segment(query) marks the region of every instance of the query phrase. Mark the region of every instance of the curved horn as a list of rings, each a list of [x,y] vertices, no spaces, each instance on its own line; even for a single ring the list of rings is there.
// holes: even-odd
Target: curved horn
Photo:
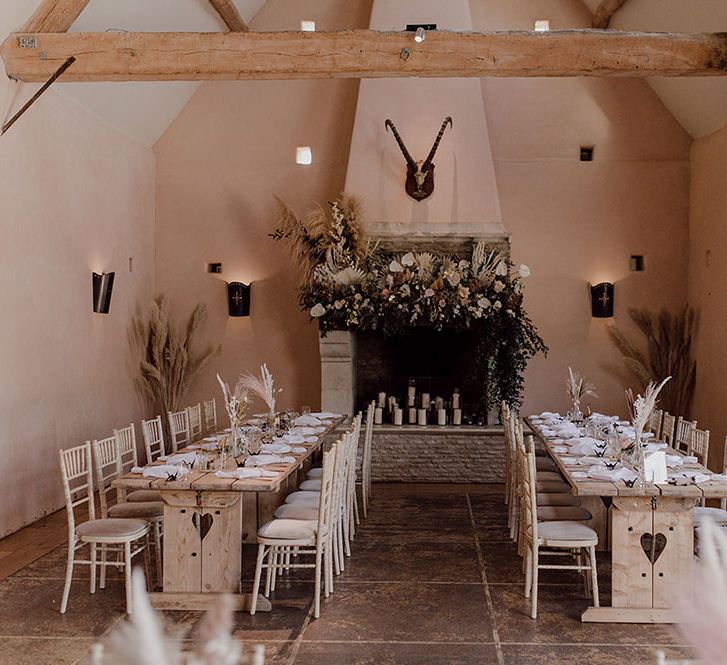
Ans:
[[[386,119],[385,124],[387,131],[390,128],[408,165],[415,167],[416,165],[415,161],[411,156],[403,142],[396,128],[393,123],[390,119]]]
[[[452,118],[447,116],[444,121],[435,140],[430,152],[422,166],[422,170],[426,170],[425,167],[428,167],[431,163],[434,157],[437,150],[439,144],[447,126],[453,127]]]

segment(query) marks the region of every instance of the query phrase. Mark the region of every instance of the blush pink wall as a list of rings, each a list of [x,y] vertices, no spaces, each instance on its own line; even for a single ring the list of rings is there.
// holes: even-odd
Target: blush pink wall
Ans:
[[[513,260],[530,265],[533,275],[527,280],[526,306],[551,351],[547,358],[537,358],[527,371],[524,412],[568,408],[565,383],[568,365],[584,373],[595,383],[599,396],[591,406],[606,412],[625,412],[623,390],[628,378],[623,375],[621,359],[606,336],[606,326],[612,323],[632,331],[626,310],[630,306],[655,308],[681,306],[687,298],[689,139],[644,80],[632,79],[545,79],[491,78],[482,81],[482,86],[504,226],[511,234]],[[486,3],[471,2],[475,30],[502,29],[532,29],[535,19],[550,18],[552,29],[585,27],[591,17],[580,1],[542,0],[502,0]],[[616,304],[614,320],[591,319],[587,282],[607,281],[615,282]],[[630,255],[644,254],[647,268],[645,273],[629,273]],[[594,162],[579,162],[579,146],[595,146]]]
[[[130,140],[51,89],[0,141],[0,284],[0,310],[4,313],[0,333],[0,432],[2,504],[0,515],[0,537],[62,507],[63,499],[57,449],[78,445],[88,439],[109,436],[113,427],[122,427],[142,414],[133,386],[127,331],[134,308],[150,299],[153,293],[154,153]],[[91,271],[117,271],[109,315],[92,314]],[[0,71],[0,102],[11,93],[9,82]],[[133,273],[128,273],[128,258],[133,256]]]
[[[305,81],[208,83],[203,85],[154,148],[158,162],[157,183],[156,271],[158,292],[169,294],[176,314],[187,317],[196,302],[203,302],[209,307],[208,339],[224,349],[189,395],[189,402],[220,395],[214,372],[232,382],[241,371],[255,371],[265,361],[284,390],[277,402],[284,407],[316,406],[320,401],[320,374],[317,329],[297,305],[296,278],[286,246],[267,237],[275,227],[278,214],[273,195],[277,195],[302,213],[335,197],[343,188],[358,85],[354,80]],[[269,0],[251,24],[252,29],[299,29],[301,19],[315,20],[319,30],[367,26],[370,0],[342,3],[331,0],[315,0],[302,7],[292,0]],[[248,318],[230,318],[227,313],[225,281],[252,282],[252,315]],[[313,165],[303,167],[295,163],[296,146],[312,147]],[[222,261],[223,275],[205,274],[207,262]]]
[[[689,290],[690,302],[699,312],[700,324],[696,343],[697,383],[692,411],[700,426],[710,430],[710,467],[715,470],[723,469],[724,440],[727,433],[727,413],[724,400],[724,386],[727,375],[727,354],[725,350],[725,328],[727,324],[727,301],[724,295],[727,284],[727,173],[727,127],[693,142],[691,154],[690,233],[690,259]]]

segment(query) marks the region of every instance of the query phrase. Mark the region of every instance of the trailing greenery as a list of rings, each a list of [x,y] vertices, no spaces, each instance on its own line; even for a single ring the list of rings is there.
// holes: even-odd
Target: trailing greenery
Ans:
[[[630,317],[644,337],[645,349],[614,325],[608,328],[610,338],[622,355],[627,369],[639,383],[639,390],[652,382],[658,383],[671,375],[671,380],[663,388],[660,399],[660,407],[672,414],[688,418],[696,379],[696,363],[692,354],[692,345],[698,324],[697,315],[691,307],[686,306],[674,313],[664,309],[655,314],[646,309],[628,309]]]
[[[518,406],[523,386],[522,375],[531,357],[548,350],[523,307],[523,279],[530,274],[527,266],[514,267],[507,257],[481,243],[476,243],[471,257],[465,258],[443,252],[410,251],[399,254],[386,253],[365,238],[359,220],[359,206],[355,199],[345,196],[330,204],[330,217],[320,208],[303,221],[287,206],[281,203],[281,220],[272,238],[288,242],[299,270],[301,281],[299,296],[301,307],[317,320],[322,333],[332,330],[378,330],[387,335],[400,335],[413,326],[427,325],[436,329],[477,330],[479,338],[473,372],[488,390],[483,407],[490,408],[502,400]]]

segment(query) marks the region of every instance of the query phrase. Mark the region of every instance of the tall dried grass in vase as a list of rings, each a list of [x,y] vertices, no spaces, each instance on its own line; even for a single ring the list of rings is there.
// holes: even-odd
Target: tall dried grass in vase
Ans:
[[[146,320],[138,317],[134,320],[133,327],[134,339],[140,350],[141,358],[139,366],[140,374],[137,380],[138,387],[149,400],[157,412],[161,412],[165,424],[167,411],[176,411],[181,407],[182,401],[199,375],[207,366],[212,358],[219,353],[221,347],[210,347],[198,354],[193,348],[197,337],[207,318],[207,309],[201,302],[196,306],[185,328],[181,330],[169,317],[169,302],[166,296],[160,296],[154,300]]]
[[[597,397],[594,385],[585,379],[585,377],[574,371],[569,366],[568,370],[567,391],[572,403],[574,412],[581,415],[581,400],[587,396]]]
[[[697,316],[691,306],[682,307],[676,314],[663,309],[657,315],[645,309],[629,309],[629,316],[646,340],[645,349],[617,327],[610,325],[608,332],[610,339],[622,355],[626,368],[638,382],[640,388],[654,381],[661,381],[664,377],[671,376],[673,380],[665,387],[661,400],[662,408],[671,413],[688,418],[696,379],[696,362],[693,357],[692,346],[696,333],[698,323]]]
[[[260,368],[261,373],[259,377],[250,373],[240,376],[240,383],[252,394],[260,398],[267,405],[269,417],[275,416],[276,410],[276,394],[282,392],[282,389],[275,389],[274,384],[274,379],[264,362]]]
[[[233,624],[233,604],[230,596],[221,596],[216,606],[207,613],[201,623],[190,652],[183,652],[180,638],[166,634],[161,618],[151,607],[146,590],[146,584],[142,570],[138,568],[133,571],[132,580],[133,594],[132,598],[133,612],[127,621],[120,624],[103,643],[92,646],[91,665],[265,665],[264,645],[255,645],[252,657],[244,653],[240,642],[232,636]]]

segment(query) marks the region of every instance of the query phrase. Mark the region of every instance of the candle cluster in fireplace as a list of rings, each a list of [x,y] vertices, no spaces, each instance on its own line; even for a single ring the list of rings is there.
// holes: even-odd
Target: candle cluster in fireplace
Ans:
[[[423,426],[432,425],[444,426],[449,425],[460,426],[463,421],[461,395],[457,387],[448,399],[437,395],[432,398],[432,394],[428,392],[417,392],[416,384],[412,379],[408,385],[406,398],[400,402],[398,397],[394,395],[389,395],[384,391],[378,391],[374,413],[374,424],[391,424],[399,426],[406,424]]]

